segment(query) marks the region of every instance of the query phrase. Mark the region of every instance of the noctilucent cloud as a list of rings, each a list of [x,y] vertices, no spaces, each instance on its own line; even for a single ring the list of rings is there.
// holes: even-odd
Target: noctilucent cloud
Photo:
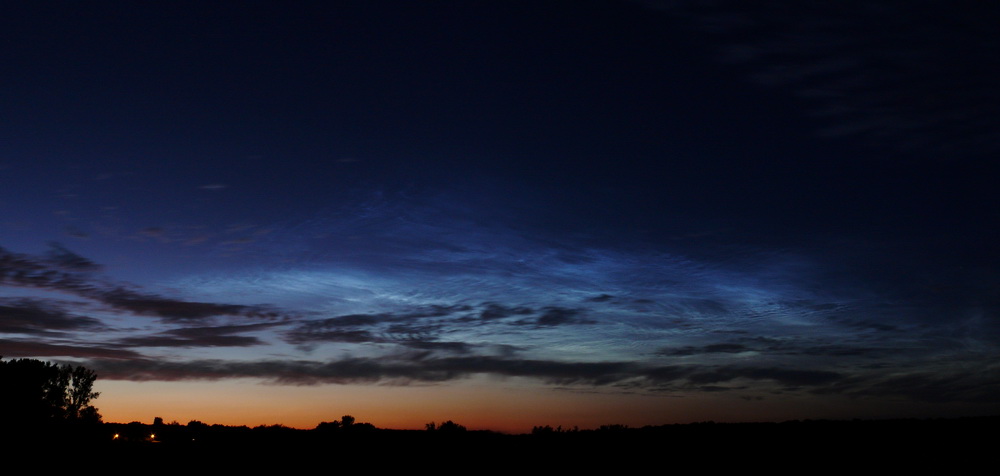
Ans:
[[[998,59],[1000,8],[981,2],[846,1],[820,5],[718,1],[547,1],[248,3],[33,2],[7,6],[2,16],[0,164],[0,356],[80,363],[97,371],[102,395],[95,403],[107,421],[198,420],[231,424],[281,423],[307,428],[350,412],[379,426],[417,428],[434,419],[454,419],[475,428],[523,431],[534,425],[660,424],[684,421],[978,415],[1000,411],[1000,232]]]

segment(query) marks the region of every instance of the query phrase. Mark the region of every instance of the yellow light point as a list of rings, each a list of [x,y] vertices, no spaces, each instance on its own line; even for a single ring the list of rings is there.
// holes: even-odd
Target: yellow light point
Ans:
[[[119,433],[118,435],[117,433],[113,435],[113,439],[115,440],[119,439]]]

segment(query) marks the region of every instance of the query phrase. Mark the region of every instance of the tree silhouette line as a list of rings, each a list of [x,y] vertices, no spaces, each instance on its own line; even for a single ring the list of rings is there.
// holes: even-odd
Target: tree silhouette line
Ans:
[[[446,447],[458,454],[492,457],[499,454],[519,454],[526,458],[567,459],[585,455],[595,458],[633,453],[647,446],[668,447],[681,454],[706,456],[706,448],[724,449],[733,457],[752,458],[777,445],[798,455],[824,456],[829,447],[865,457],[880,457],[874,449],[888,440],[924,455],[962,453],[985,454],[993,448],[984,446],[989,440],[974,436],[994,433],[1000,422],[1000,416],[986,417],[918,420],[796,420],[779,423],[723,423],[707,422],[636,427],[619,424],[603,425],[595,429],[535,426],[529,434],[511,435],[485,430],[470,430],[455,421],[428,422],[422,430],[382,429],[347,414],[336,420],[322,422],[312,429],[297,429],[278,424],[252,427],[209,424],[198,421],[165,423],[159,416],[151,423],[103,423],[97,408],[90,403],[100,395],[92,389],[98,375],[82,366],[50,363],[32,359],[0,360],[0,436],[9,441],[51,442],[60,444],[112,446],[130,452],[189,450],[221,450],[242,455],[255,448],[272,452],[277,448],[310,459],[332,447],[349,454],[373,447],[391,448],[400,460],[423,457]]]

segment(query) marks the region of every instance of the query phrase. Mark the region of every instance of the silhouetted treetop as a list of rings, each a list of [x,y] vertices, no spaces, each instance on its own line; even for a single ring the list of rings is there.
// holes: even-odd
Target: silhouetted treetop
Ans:
[[[315,429],[321,432],[348,431],[358,432],[376,429],[376,427],[370,423],[363,422],[361,423],[357,423],[355,417],[348,415],[344,415],[340,420],[336,420],[329,422],[320,422]]]
[[[433,431],[447,433],[455,433],[464,432],[467,430],[465,426],[459,424],[452,421],[453,420],[449,420],[436,425],[432,421],[424,426],[427,431]]]
[[[83,366],[60,365],[33,359],[20,359],[5,361],[0,356],[0,381],[2,385],[0,392],[0,421],[7,424],[30,425],[46,423],[66,422],[99,423],[101,418],[97,409],[89,403],[100,395],[92,390],[97,374]]]

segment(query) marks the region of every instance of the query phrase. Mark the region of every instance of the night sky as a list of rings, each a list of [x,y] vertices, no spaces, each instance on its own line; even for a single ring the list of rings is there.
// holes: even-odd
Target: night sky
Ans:
[[[194,420],[237,425],[282,424],[306,428],[350,414],[381,427],[420,428],[428,421],[452,419],[470,427],[523,432],[535,425],[657,424],[705,420],[750,421],[819,418],[943,417],[1000,413],[1000,166],[1000,6],[982,1],[462,1],[238,2],[5,2],[0,22],[0,355],[81,364],[99,373],[97,405],[106,421]]]

